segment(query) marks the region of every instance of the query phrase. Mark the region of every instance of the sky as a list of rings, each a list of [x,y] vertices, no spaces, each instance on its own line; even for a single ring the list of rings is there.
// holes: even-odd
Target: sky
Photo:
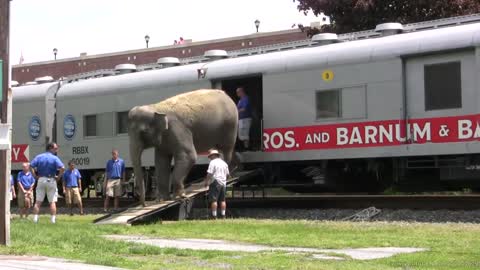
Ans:
[[[259,32],[265,32],[291,29],[292,24],[300,23],[307,25],[320,19],[310,12],[307,16],[297,10],[296,5],[292,0],[160,0],[12,0],[10,12],[10,61],[12,65],[18,64],[22,54],[25,63],[53,60],[53,47],[58,49],[57,59],[75,57],[85,52],[89,55],[145,48],[145,34],[150,36],[149,47],[170,45],[181,37],[198,41],[252,34],[257,31],[253,22],[257,19],[261,21]]]

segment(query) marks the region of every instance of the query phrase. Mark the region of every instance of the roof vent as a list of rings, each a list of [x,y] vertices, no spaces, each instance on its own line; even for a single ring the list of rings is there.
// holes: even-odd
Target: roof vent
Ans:
[[[31,81],[29,82],[27,82],[23,85],[36,85],[37,83],[38,82]]]
[[[137,68],[136,69],[136,65],[132,64],[120,64],[115,66],[115,72],[118,74],[124,74],[129,73],[136,72]]]
[[[12,87],[16,87],[20,85],[19,84],[18,81],[13,81],[13,79],[10,83],[11,88]]]
[[[39,77],[35,79],[35,82],[39,84],[50,82],[52,82],[55,80],[50,76],[45,76],[43,77]]]
[[[402,32],[404,29],[401,23],[384,23],[376,26],[375,32],[379,32],[383,35],[381,36],[388,36],[397,34]]]
[[[210,60],[216,60],[228,58],[228,53],[224,50],[209,50],[204,53],[204,57]]]
[[[312,37],[312,42],[316,44],[317,45],[326,45],[338,42],[338,38],[337,34],[331,33],[320,33],[322,34],[317,34]]]
[[[180,62],[178,58],[172,57],[162,57],[164,58],[160,58],[157,60],[157,64],[158,64],[160,68],[164,68],[176,66],[180,65]]]

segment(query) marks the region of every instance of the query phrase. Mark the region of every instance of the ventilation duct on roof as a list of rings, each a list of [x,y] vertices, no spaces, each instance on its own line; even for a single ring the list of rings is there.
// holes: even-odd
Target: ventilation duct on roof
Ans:
[[[162,57],[164,58],[159,58],[157,61],[158,66],[161,68],[166,68],[180,65],[180,62],[178,58],[172,57]]]
[[[20,85],[19,84],[17,81],[13,81],[13,79],[10,83],[11,88],[12,87],[16,87]]]
[[[331,33],[320,33],[322,34],[317,34],[312,37],[312,42],[316,45],[326,45],[336,43],[338,42],[338,38],[337,34]]]
[[[136,69],[136,65],[132,64],[120,64],[116,66],[115,67],[115,72],[118,74],[123,74],[136,72],[137,68]]]
[[[37,83],[33,81],[29,81],[31,82],[27,82],[23,85],[37,85]]]
[[[402,32],[404,28],[403,28],[402,24],[398,23],[384,23],[376,26],[375,31],[375,32],[379,32],[383,35],[381,36],[388,36],[397,34]]]
[[[224,59],[229,57],[227,52],[224,50],[209,50],[204,53],[204,57],[210,60],[217,60]]]
[[[55,80],[50,76],[45,76],[43,77],[39,77],[35,79],[35,82],[39,84],[50,82],[52,82]]]

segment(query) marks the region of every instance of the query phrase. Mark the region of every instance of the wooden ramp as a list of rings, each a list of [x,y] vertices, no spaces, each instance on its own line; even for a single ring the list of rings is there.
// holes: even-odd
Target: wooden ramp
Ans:
[[[203,178],[194,182],[186,188],[186,198],[180,198],[161,202],[147,201],[145,207],[140,205],[131,207],[123,211],[106,215],[95,220],[94,224],[115,224],[132,225],[147,222],[151,220],[166,219],[181,220],[186,218],[191,209],[195,197],[205,196],[207,192],[207,188],[205,188]],[[235,173],[235,176],[227,180],[227,186],[230,186],[240,181],[245,177],[247,177],[256,171],[242,171]]]

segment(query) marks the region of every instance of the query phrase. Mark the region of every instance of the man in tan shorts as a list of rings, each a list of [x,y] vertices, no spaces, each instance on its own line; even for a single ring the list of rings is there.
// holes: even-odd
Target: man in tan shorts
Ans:
[[[122,185],[125,181],[125,164],[123,159],[119,158],[118,150],[113,149],[112,154],[112,159],[108,160],[106,167],[104,186],[105,195],[104,208],[105,213],[108,211],[109,199],[113,197],[114,199],[114,210],[118,210],[119,204],[119,199],[122,194]]]
[[[82,189],[81,180],[81,175],[79,171],[75,168],[75,164],[72,159],[68,164],[69,168],[70,169],[66,170],[63,176],[63,191],[65,196],[65,200],[67,205],[70,209],[70,215],[74,215],[73,214],[72,204],[77,204],[80,210],[80,214],[83,215],[84,214],[81,196]]]
[[[32,175],[37,179],[36,192],[36,202],[34,208],[34,222],[37,223],[39,218],[38,214],[42,203],[46,196],[50,204],[51,223],[56,223],[56,204],[58,197],[57,182],[62,179],[64,168],[62,161],[57,157],[58,145],[53,142],[47,143],[47,152],[38,155],[30,162]]]

